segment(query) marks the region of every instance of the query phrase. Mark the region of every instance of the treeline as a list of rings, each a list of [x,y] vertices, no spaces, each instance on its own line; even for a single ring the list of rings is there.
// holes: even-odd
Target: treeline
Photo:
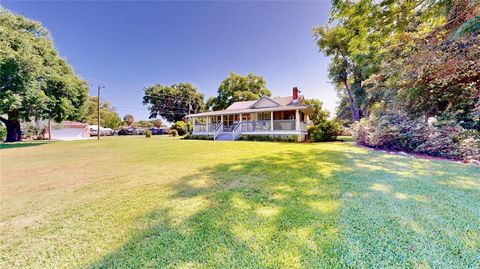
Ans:
[[[341,101],[335,116],[350,126],[358,143],[373,147],[419,153],[457,159],[472,160],[480,158],[480,63],[480,6],[478,0],[440,1],[370,1],[332,1],[330,24],[313,29],[318,47],[323,53],[331,58],[329,77],[338,90]]]

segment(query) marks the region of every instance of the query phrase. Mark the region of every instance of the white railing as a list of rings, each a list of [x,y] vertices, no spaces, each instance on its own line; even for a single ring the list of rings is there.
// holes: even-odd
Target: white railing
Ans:
[[[257,132],[271,131],[271,121],[269,120],[265,120],[267,121],[249,121],[241,122],[240,125],[239,131],[242,132]]]
[[[229,125],[224,125],[221,123],[209,123],[207,128],[207,124],[195,124],[193,128],[193,133],[213,133],[215,137],[222,132],[233,132],[235,131],[240,133],[245,132],[265,132],[272,131],[271,125],[272,121],[268,120],[262,121],[244,121],[237,124]],[[273,131],[296,131],[296,120],[273,120]],[[299,127],[301,131],[306,131],[307,127],[305,122],[301,122]]]
[[[206,124],[196,124],[198,123],[194,124],[193,129],[193,133],[202,133],[207,132]]]
[[[203,124],[195,123],[193,127],[193,133],[211,133],[215,131],[216,129],[220,124],[221,123],[211,123],[207,125],[208,124]]]
[[[304,122],[300,122],[300,130],[303,131],[307,131],[307,124]]]
[[[207,132],[209,132],[210,133],[215,131],[217,127],[221,124],[219,123],[209,123],[207,130]]]
[[[218,125],[215,129],[213,133],[213,140],[215,140],[218,135],[222,132],[223,132],[223,124],[218,124]]]
[[[285,130],[290,130],[288,131],[296,130],[296,121],[294,120],[274,120],[273,123],[273,128],[275,131],[280,130],[280,131]]]
[[[240,132],[240,127],[242,124],[243,123],[238,123],[240,124],[237,124],[233,130],[232,140],[234,140],[234,141],[238,139],[239,138],[241,133]]]

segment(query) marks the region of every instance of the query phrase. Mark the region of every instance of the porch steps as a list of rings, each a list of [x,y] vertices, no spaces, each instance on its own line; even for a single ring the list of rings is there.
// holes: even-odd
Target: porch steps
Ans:
[[[215,140],[220,141],[231,141],[235,140],[233,138],[233,132],[223,132],[218,134]]]

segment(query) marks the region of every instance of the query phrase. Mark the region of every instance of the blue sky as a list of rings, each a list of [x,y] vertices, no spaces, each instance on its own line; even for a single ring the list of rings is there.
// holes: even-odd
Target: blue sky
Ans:
[[[66,58],[78,74],[91,84],[91,95],[96,94],[96,85],[104,85],[102,100],[110,101],[122,117],[129,112],[139,119],[148,119],[148,110],[142,105],[143,87],[158,83],[169,85],[180,82],[192,82],[207,98],[216,94],[219,84],[231,72],[242,74],[249,72],[263,76],[274,96],[289,96],[293,86],[297,86],[307,98],[319,98],[332,113],[337,103],[336,93],[327,76],[328,59],[319,53],[312,36],[312,27],[326,23],[330,5],[328,1],[306,2],[114,2],[107,1],[89,2],[20,2],[2,1],[3,7],[41,22],[51,33],[61,56]]]

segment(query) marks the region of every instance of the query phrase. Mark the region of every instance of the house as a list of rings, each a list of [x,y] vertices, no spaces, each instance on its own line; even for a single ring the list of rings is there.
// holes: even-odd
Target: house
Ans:
[[[56,140],[75,140],[88,139],[90,136],[90,132],[89,125],[85,123],[70,121],[65,121],[60,124],[56,124],[52,129],[52,135],[51,139]],[[46,135],[48,138],[48,130]]]
[[[306,105],[304,97],[300,95],[296,86],[292,91],[292,96],[271,98],[264,96],[257,100],[251,101],[236,102],[231,105],[225,110],[186,115],[193,121],[193,135],[210,135],[214,137],[214,140],[236,140],[242,135],[262,135],[285,136],[297,135],[300,141],[305,140],[307,135],[307,125],[309,122],[309,116],[312,112],[308,105]]]

